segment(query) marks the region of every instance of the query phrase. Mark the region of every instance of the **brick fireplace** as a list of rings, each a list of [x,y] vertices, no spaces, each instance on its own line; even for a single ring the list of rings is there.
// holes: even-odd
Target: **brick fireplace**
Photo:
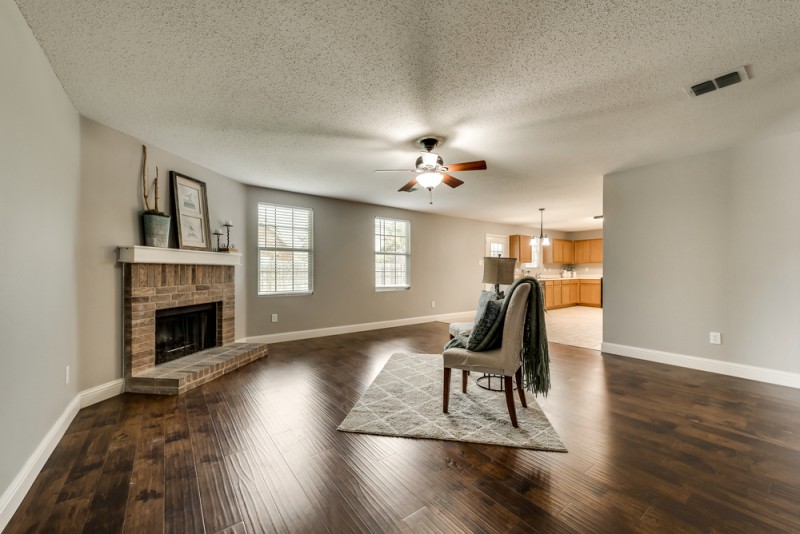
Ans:
[[[222,259],[217,253],[157,249],[153,251],[148,247],[127,247],[120,249],[120,262],[124,263],[123,297],[123,317],[124,349],[123,368],[127,391],[141,393],[178,394],[209,381],[267,354],[266,344],[235,343],[235,298],[234,265],[200,263],[209,261],[231,263],[240,259],[224,254]],[[162,364],[156,365],[156,311],[211,303],[216,309],[216,346]],[[178,260],[198,263],[169,263]]]

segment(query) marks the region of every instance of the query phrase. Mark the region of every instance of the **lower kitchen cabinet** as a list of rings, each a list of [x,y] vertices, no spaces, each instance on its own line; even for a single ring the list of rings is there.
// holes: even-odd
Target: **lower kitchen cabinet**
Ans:
[[[553,281],[544,281],[540,283],[545,294],[545,309],[554,309],[554,300]]]
[[[600,280],[579,280],[543,280],[540,282],[545,294],[545,309],[554,309],[579,305],[595,306],[600,307],[601,303],[600,298]]]
[[[580,280],[580,295],[579,304],[587,306],[601,307],[602,299],[601,280]]]

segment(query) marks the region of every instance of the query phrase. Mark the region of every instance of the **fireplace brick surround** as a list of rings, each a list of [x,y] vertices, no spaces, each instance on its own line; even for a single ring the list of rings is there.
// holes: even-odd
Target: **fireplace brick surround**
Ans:
[[[227,265],[172,264],[160,263],[127,263],[124,272],[123,288],[124,374],[127,392],[163,394],[180,394],[252,361],[267,355],[267,345],[257,343],[235,343],[235,299],[234,266]],[[159,365],[155,365],[155,338],[156,310],[215,302],[217,309],[217,340],[218,346]]]

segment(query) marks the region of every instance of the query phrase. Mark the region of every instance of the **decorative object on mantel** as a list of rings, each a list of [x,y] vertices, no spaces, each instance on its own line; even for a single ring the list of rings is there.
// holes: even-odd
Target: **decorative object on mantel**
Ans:
[[[236,249],[234,244],[231,243],[230,238],[230,230],[233,226],[232,222],[228,220],[223,223],[226,229],[226,244],[223,248],[219,246],[219,236],[222,233],[220,229],[215,230],[214,234],[218,236],[217,238],[217,245],[218,252],[238,252],[238,249]],[[217,232],[220,232],[220,234],[218,235]]]
[[[153,185],[154,197],[154,207],[150,208],[147,184],[147,150],[145,145],[142,145],[143,156],[142,173],[142,189],[145,206],[145,210],[143,213],[143,221],[145,241],[146,246],[165,248],[168,246],[170,223],[170,217],[159,211],[158,202],[159,198],[158,193],[158,168],[156,165],[156,172]]]
[[[179,247],[185,249],[211,251],[211,242],[206,192],[206,187],[205,183],[171,170],[170,174],[171,178]]]
[[[217,228],[215,229],[214,229],[213,233],[216,237],[216,248],[212,250],[215,252],[220,252],[220,236],[223,235],[221,229]]]

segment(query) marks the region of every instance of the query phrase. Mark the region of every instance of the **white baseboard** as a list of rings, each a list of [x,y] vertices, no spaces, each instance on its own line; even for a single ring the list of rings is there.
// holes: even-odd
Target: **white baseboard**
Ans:
[[[110,382],[82,391],[72,399],[60,416],[42,440],[14,479],[0,497],[0,532],[4,529],[29,490],[46,462],[80,409],[121,394],[124,390],[124,379],[117,379]]]
[[[108,399],[123,393],[125,384],[125,380],[121,378],[94,387],[83,391],[79,393],[80,403],[80,409]]]
[[[49,457],[65,433],[69,425],[77,414],[80,408],[80,396],[76,396],[67,406],[61,415],[42,440],[14,479],[0,497],[0,532],[4,529],[29,490]]]
[[[768,383],[800,389],[800,374],[789,372],[718,360],[661,351],[603,342],[600,351],[612,354],[672,365]]]
[[[474,311],[452,313],[400,319],[323,328],[247,337],[245,342],[262,343],[274,343],[306,339],[373,330],[418,324],[436,321],[446,322],[461,319],[466,315],[474,316]]]

